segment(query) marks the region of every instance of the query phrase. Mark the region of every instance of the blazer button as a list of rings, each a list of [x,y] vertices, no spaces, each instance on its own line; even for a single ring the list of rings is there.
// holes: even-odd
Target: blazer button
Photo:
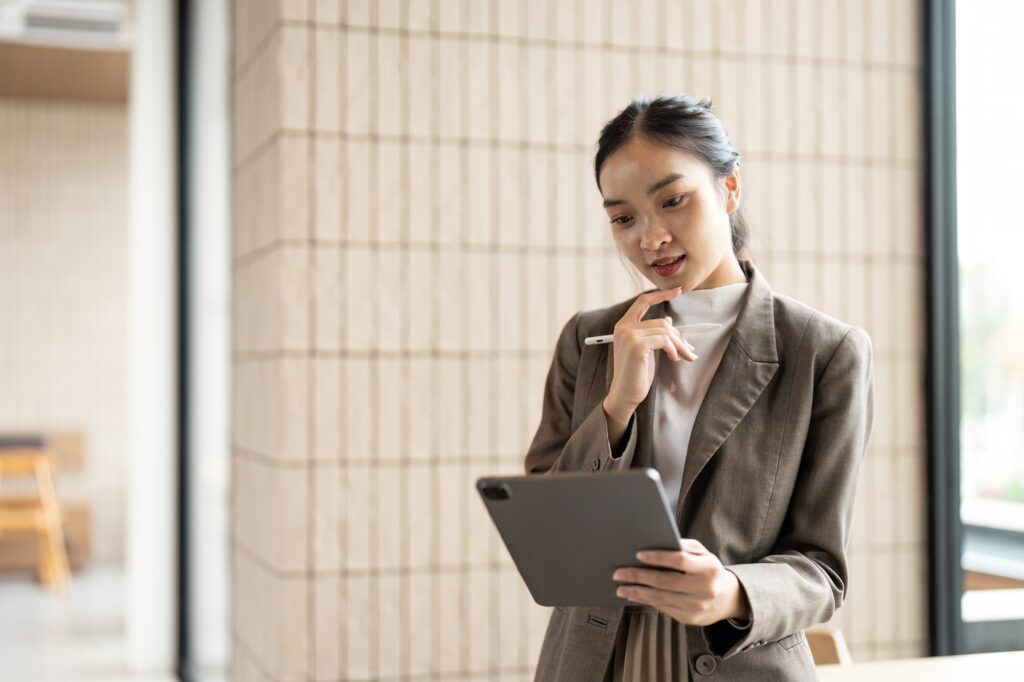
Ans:
[[[599,469],[600,467],[600,459],[598,458],[594,458],[591,464],[591,468],[595,471]]]
[[[703,654],[698,656],[695,662],[696,669],[700,674],[707,675],[713,673],[717,665],[715,657],[708,654]]]

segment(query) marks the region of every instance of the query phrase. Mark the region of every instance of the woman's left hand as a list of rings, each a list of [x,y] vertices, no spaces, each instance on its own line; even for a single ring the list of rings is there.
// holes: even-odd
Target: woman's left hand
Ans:
[[[695,539],[681,538],[682,549],[677,551],[654,550],[638,553],[638,560],[655,568],[631,567],[620,567],[613,574],[614,580],[633,584],[620,586],[617,590],[617,595],[635,602],[648,604],[684,624],[705,626],[727,618],[747,619],[750,614],[747,597],[735,574],[724,568],[720,560]]]

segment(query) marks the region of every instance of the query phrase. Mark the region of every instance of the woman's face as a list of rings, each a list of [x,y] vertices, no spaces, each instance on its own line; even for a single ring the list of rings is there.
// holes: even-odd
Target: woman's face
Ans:
[[[613,236],[620,250],[643,275],[662,290],[681,285],[683,292],[747,281],[732,249],[729,214],[739,206],[739,169],[716,185],[709,167],[698,158],[686,152],[639,138],[633,138],[607,158],[600,172],[599,181]],[[654,266],[680,256],[682,260],[663,269]]]

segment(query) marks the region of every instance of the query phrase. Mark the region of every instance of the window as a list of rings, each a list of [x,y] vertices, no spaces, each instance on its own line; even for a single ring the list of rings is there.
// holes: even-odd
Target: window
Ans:
[[[1013,201],[1024,135],[1018,126],[1024,112],[1024,96],[1006,80],[1024,67],[1024,4],[1011,0],[928,0],[924,23],[927,102],[926,191],[929,336],[927,370],[930,513],[930,648],[933,655],[1018,650],[1024,640],[1024,359],[1018,351],[1024,347],[1024,291],[1015,278],[1024,237]]]
[[[1024,253],[1024,231],[1015,213],[1012,187],[1020,181],[1020,160],[1024,154],[1024,132],[1021,128],[1024,92],[1007,84],[1006,75],[1024,71],[1024,4],[1014,0],[977,0],[956,3],[957,252],[959,281],[960,411],[960,518],[964,525],[962,618],[966,623],[1024,619],[1024,352],[1024,294],[1014,256]]]

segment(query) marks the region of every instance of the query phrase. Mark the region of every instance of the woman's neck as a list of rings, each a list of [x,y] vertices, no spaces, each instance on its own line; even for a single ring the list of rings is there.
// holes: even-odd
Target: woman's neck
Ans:
[[[708,277],[693,290],[698,290],[714,288],[731,284],[746,283],[748,280],[746,274],[740,265],[735,255],[731,252]]]

